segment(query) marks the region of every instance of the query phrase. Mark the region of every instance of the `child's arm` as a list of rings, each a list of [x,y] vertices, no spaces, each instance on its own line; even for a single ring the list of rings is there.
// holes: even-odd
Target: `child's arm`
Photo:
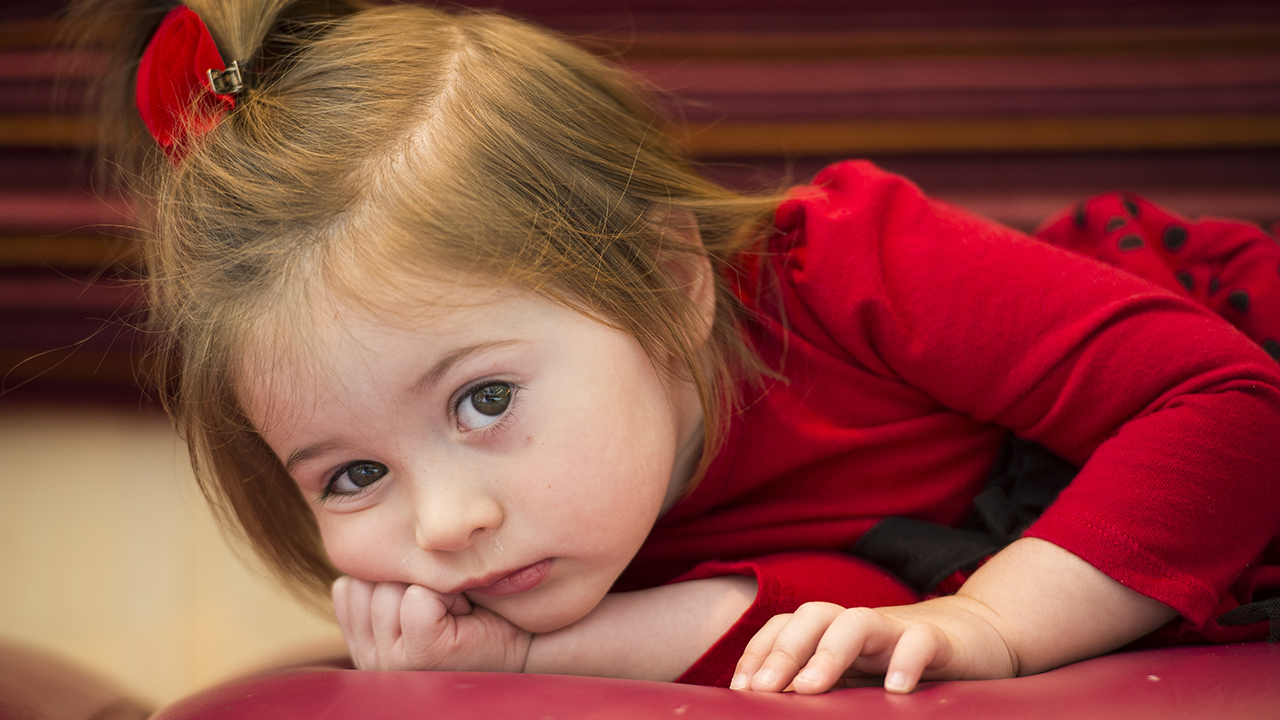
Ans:
[[[678,583],[634,592],[608,594],[588,616],[560,630],[536,635],[522,630],[487,609],[473,606],[461,595],[446,596],[421,587],[389,582],[376,583],[349,577],[340,578],[333,586],[334,608],[355,664],[362,669],[399,670],[474,670],[571,674],[673,681],[735,623],[756,597],[755,580],[741,576],[727,576]]]
[[[777,692],[792,683],[797,692],[816,693],[829,689],[842,677],[886,674],[885,689],[909,693],[921,679],[972,679],[1009,677],[1037,673],[1115,649],[1160,627],[1177,614],[1171,608],[1124,587],[1076,556],[1042,540],[1025,537],[996,555],[970,578],[957,594],[912,605],[876,609],[845,609],[826,603],[809,603],[793,614],[775,616],[752,640],[739,663],[732,688]]]
[[[526,672],[587,675],[663,681],[674,681],[727,631],[751,605],[757,594],[756,580],[736,574],[706,579],[685,581],[638,591],[610,594],[585,618],[561,630],[534,636],[525,668]]]

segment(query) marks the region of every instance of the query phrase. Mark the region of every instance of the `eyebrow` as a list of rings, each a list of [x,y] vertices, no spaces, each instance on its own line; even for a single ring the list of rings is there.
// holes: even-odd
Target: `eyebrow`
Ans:
[[[409,388],[409,392],[416,393],[427,387],[437,384],[450,370],[454,366],[471,355],[498,347],[521,343],[523,340],[509,339],[475,344],[459,348],[445,355]],[[285,464],[285,470],[291,474],[297,465],[323,454],[343,447],[343,443],[335,441],[323,441],[297,449],[290,454]]]
[[[498,347],[517,344],[523,341],[514,339],[506,339],[475,344],[456,349],[443,357],[417,381],[409,388],[411,392],[416,392],[436,384],[449,372],[452,367],[471,355]]]
[[[303,447],[298,449],[291,453],[285,464],[285,470],[291,474],[297,465],[313,458],[341,447],[341,443],[333,441],[327,441]]]

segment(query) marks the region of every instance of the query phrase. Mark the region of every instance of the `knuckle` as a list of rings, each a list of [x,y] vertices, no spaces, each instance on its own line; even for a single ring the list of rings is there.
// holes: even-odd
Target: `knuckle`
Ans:
[[[923,623],[915,626],[917,628],[916,632],[919,636],[919,642],[927,646],[931,654],[936,653],[937,649],[945,643],[946,637],[940,628],[932,624]]]
[[[795,614],[806,618],[833,616],[844,610],[841,606],[826,602],[813,601],[802,604],[797,610]]]
[[[773,642],[771,638],[762,638],[758,637],[749,642],[742,655],[744,659],[748,658],[755,659],[761,658],[767,655],[772,648]]]
[[[799,663],[803,659],[795,649],[785,645],[776,645],[773,649],[769,656],[770,660],[781,661],[787,664]]]
[[[416,585],[410,585],[404,592],[402,602],[404,604],[425,605],[435,598],[423,587]]]
[[[883,616],[877,610],[867,607],[848,608],[844,612],[852,617],[861,619],[876,620]]]
[[[875,609],[863,607],[845,609],[841,614],[841,622],[855,626],[870,629],[883,627],[887,617]]]
[[[811,659],[825,664],[839,661],[840,657],[835,648],[820,645],[818,648],[816,648]]]
[[[373,590],[374,595],[378,597],[397,597],[403,594],[407,586],[399,583],[389,582],[378,582]]]
[[[752,638],[747,645],[743,655],[763,655],[772,647],[782,628],[786,626],[792,618],[792,614],[782,614],[771,617]]]

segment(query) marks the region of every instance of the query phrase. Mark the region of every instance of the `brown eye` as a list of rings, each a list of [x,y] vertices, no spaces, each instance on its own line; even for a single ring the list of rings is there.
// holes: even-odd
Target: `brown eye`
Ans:
[[[493,383],[474,389],[470,395],[470,403],[480,414],[491,417],[500,415],[509,408],[512,392],[512,386],[506,383]]]
[[[365,461],[353,464],[347,468],[346,473],[351,483],[357,487],[362,488],[366,487],[377,481],[387,473],[387,467],[379,463]]]
[[[330,480],[324,489],[321,496],[321,500],[337,496],[354,495],[373,484],[386,475],[388,470],[385,465],[372,461],[356,461],[340,469]]]
[[[466,432],[480,429],[494,424],[510,409],[518,387],[508,382],[492,381],[474,386],[460,397],[454,410],[460,430]]]

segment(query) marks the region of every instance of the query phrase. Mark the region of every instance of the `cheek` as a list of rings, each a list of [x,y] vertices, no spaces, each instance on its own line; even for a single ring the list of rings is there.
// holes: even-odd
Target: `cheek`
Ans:
[[[675,457],[676,429],[670,404],[656,376],[647,364],[628,358],[621,362],[599,364],[613,371],[592,377],[586,388],[623,388],[625,392],[596,395],[588,392],[575,397],[572,390],[582,392],[583,383],[561,395],[575,400],[557,404],[555,416],[543,427],[545,458],[539,465],[555,468],[553,480],[564,485],[567,502],[577,496],[585,521],[592,525],[638,514],[643,517],[657,512],[668,487]],[[596,409],[604,398],[608,404]]]
[[[373,581],[394,579],[400,563],[394,556],[395,550],[401,543],[396,541],[395,525],[389,522],[385,523],[371,522],[374,518],[362,517],[368,513],[355,513],[347,515],[321,514],[317,518],[324,547],[332,563],[345,574]]]
[[[642,479],[669,476],[673,443],[667,438],[660,422],[636,422],[625,413],[604,413],[592,418],[570,417],[552,421],[553,432],[534,438],[536,459],[531,462],[531,466],[551,469],[550,476],[566,486],[575,486],[574,491],[592,495],[631,494],[641,490],[636,484],[647,484]]]
[[[535,438],[534,452],[522,465],[536,470],[525,475],[521,484],[534,517],[555,520],[542,525],[563,541],[586,542],[600,548],[621,546],[632,553],[648,533],[665,497],[674,458],[674,443],[658,422],[638,425],[622,414],[587,421],[555,423],[556,431],[542,439]]]

